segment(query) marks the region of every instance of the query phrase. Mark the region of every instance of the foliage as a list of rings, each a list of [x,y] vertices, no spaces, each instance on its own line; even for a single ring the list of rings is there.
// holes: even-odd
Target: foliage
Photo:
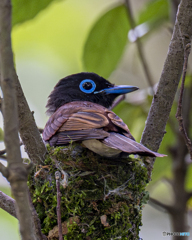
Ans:
[[[12,4],[13,8],[12,13],[12,24],[13,26],[19,23],[21,23],[33,18],[42,10],[46,8],[53,0],[40,0],[42,1],[34,0],[12,0]]]
[[[80,146],[76,144],[66,147],[50,148],[48,158],[44,161],[47,167],[41,168],[30,176],[29,181],[29,185],[34,205],[41,221],[42,230],[46,235],[51,234],[50,230],[57,225],[56,210],[57,201],[56,200],[55,171],[63,169],[69,175],[68,184],[65,188],[61,187],[62,198],[61,205],[62,222],[69,222],[72,216],[76,221],[68,225],[64,239],[84,239],[89,236],[92,239],[108,239],[120,236],[124,239],[138,239],[139,228],[141,225],[141,212],[143,204],[148,200],[148,194],[145,190],[146,184],[148,180],[147,171],[140,161],[136,159],[127,158],[123,159],[114,159],[102,158],[90,151],[84,149]],[[106,221],[101,222],[101,216],[106,216]]]
[[[168,21],[169,13],[169,5],[167,0],[150,0],[141,11],[138,16],[137,25],[148,22],[146,23],[150,26],[150,30],[158,29],[158,27],[162,25],[165,21]]]
[[[127,35],[130,28],[129,20],[128,19],[126,9],[124,5],[120,5],[108,11],[96,21],[89,34],[84,47],[83,57],[83,61],[86,71],[95,72],[105,77],[109,77],[109,76],[115,68],[120,60],[127,42]],[[162,23],[168,20],[168,4],[167,0],[158,0],[154,1],[150,1],[140,13],[138,17],[137,25],[147,22],[149,26],[149,32],[154,29],[157,29],[158,26],[162,25]]]
[[[128,20],[126,13],[126,9],[124,5],[121,5],[111,9],[107,12],[101,17],[98,20],[92,28],[86,41],[84,48],[83,60],[86,71],[95,72],[102,76],[107,78],[111,73],[114,69],[119,61],[127,42],[127,33],[130,28]]]

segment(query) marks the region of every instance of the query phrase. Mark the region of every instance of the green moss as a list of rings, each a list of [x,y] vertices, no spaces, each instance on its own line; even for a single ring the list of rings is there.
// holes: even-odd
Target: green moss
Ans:
[[[68,221],[72,217],[78,217],[79,221],[67,226],[68,233],[64,235],[64,240],[77,239],[97,240],[116,239],[139,239],[139,228],[141,225],[141,214],[142,206],[148,199],[148,194],[145,189],[148,178],[146,169],[139,160],[130,158],[125,159],[113,159],[103,158],[86,149],[84,149],[79,145],[75,144],[71,144],[67,147],[60,147],[54,148],[48,147],[49,154],[46,159],[44,167],[40,166],[35,168],[29,179],[29,185],[34,205],[40,218],[43,233],[47,235],[52,228],[57,225],[56,207],[57,203],[57,198],[55,178],[55,172],[59,170],[64,170],[68,175],[68,183],[65,188],[61,185],[60,189],[62,194],[61,201],[61,212],[62,222]],[[101,216],[106,216],[106,221],[101,222]],[[51,239],[59,239],[54,237]]]

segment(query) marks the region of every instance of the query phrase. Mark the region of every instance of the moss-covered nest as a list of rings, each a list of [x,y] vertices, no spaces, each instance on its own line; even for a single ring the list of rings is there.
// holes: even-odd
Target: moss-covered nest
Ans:
[[[55,172],[60,171],[62,175],[60,190],[62,195],[61,198],[61,216],[64,239],[68,240],[85,239],[89,240],[128,239],[139,239],[139,228],[141,225],[141,215],[142,205],[148,200],[148,195],[145,189],[148,180],[147,171],[141,161],[132,158],[114,159],[104,158],[76,144],[71,144],[67,147],[48,148],[48,154],[43,166],[36,166],[29,178],[29,186],[33,203],[39,216],[41,222],[42,232],[50,239],[58,239],[57,217],[56,213],[57,199]]]

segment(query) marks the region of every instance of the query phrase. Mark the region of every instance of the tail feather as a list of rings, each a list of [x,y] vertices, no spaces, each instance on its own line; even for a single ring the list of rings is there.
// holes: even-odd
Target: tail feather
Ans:
[[[151,150],[139,143],[118,133],[110,133],[110,135],[106,138],[101,141],[107,146],[118,149],[129,154],[135,154],[149,156],[158,157],[162,157],[166,156],[166,155],[151,151]]]

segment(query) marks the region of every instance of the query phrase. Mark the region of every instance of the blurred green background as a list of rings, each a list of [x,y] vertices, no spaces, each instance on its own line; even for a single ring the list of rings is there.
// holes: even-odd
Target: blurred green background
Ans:
[[[135,35],[140,36],[144,55],[150,70],[154,86],[159,80],[170,41],[173,24],[172,20],[175,14],[173,6],[166,0],[134,0],[130,1],[135,22],[138,27],[137,32],[130,31],[131,29],[126,10],[121,1],[115,0],[51,0],[44,0],[40,1],[34,0],[13,0],[13,21],[12,42],[17,72],[24,92],[39,127],[43,128],[48,118],[45,113],[45,107],[48,96],[58,80],[70,74],[82,71],[93,71],[107,78],[112,82],[118,84],[126,84],[138,86],[140,90],[127,96],[125,101],[119,104],[114,110],[128,125],[133,136],[139,141],[143,130],[152,99],[150,88],[137,51],[137,46],[134,41]],[[148,187],[150,194],[161,201],[171,205],[173,199],[171,188],[163,179],[172,177],[172,158],[169,151],[170,147],[175,145],[176,140],[172,124],[177,129],[177,123],[174,116],[176,112],[176,102],[171,113],[171,123],[166,126],[166,133],[159,151],[169,156],[156,160],[152,178],[153,180]],[[143,225],[141,235],[144,239],[163,239],[162,231],[171,231],[169,216],[149,206],[145,206],[143,216]],[[0,230],[1,238],[7,240],[15,240],[19,239],[17,220],[0,209]],[[186,181],[186,190],[192,190],[192,165],[189,163]],[[10,190],[5,179],[1,175],[0,182],[0,190],[10,195]],[[192,65],[189,59],[189,74]],[[192,204],[189,200],[189,207],[191,210]],[[192,220],[191,212],[188,219]]]

